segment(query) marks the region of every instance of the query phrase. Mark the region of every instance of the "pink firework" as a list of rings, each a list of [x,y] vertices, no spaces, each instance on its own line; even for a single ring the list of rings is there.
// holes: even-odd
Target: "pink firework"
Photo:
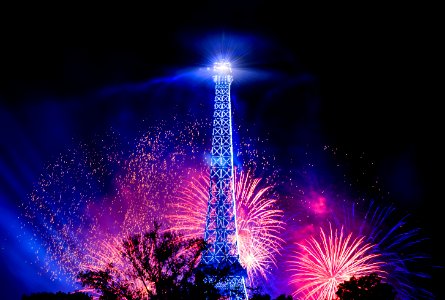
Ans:
[[[121,239],[111,238],[106,241],[104,240],[99,242],[100,251],[89,251],[79,267],[80,270],[97,272],[100,271],[108,270],[114,282],[118,282],[122,285],[127,286],[129,294],[143,296],[144,298],[148,297],[148,291],[153,291],[154,287],[153,283],[146,280],[140,276],[137,276],[136,272],[130,260],[124,255],[123,242]],[[81,292],[86,292],[92,295],[96,299],[100,299],[101,294],[97,293],[95,289],[88,287],[80,289]]]
[[[272,196],[273,185],[262,186],[262,178],[253,177],[253,171],[248,171],[235,171],[235,191],[238,237],[238,243],[241,265],[247,269],[248,277],[251,282],[260,275],[266,278],[267,274],[276,263],[276,257],[281,249],[283,241],[279,236],[286,224],[282,221],[283,211],[277,208],[277,199]],[[171,204],[172,212],[165,218],[170,221],[170,229],[181,232],[185,237],[194,238],[204,236],[209,188],[209,178],[204,171],[191,178],[187,184],[182,185],[175,203]]]
[[[165,130],[160,124],[142,136],[128,152],[124,151],[118,136],[113,132],[69,149],[53,162],[48,164],[27,201],[22,204],[24,226],[33,232],[32,244],[40,246],[35,248],[36,262],[40,264],[44,272],[50,275],[52,280],[65,280],[67,284],[75,288],[79,287],[76,275],[81,271],[101,269],[114,260],[115,270],[125,280],[126,264],[118,255],[119,243],[115,242],[135,233],[145,232],[152,229],[153,220],[157,220],[163,223],[165,204],[171,198],[174,187],[179,187],[181,179],[188,170],[186,166],[195,166],[196,157],[199,153],[200,143],[196,140],[204,138],[199,134],[199,123],[194,123],[177,130]]]
[[[289,269],[293,274],[290,283],[297,288],[292,295],[296,298],[301,297],[305,299],[335,299],[339,283],[349,280],[352,276],[359,277],[368,275],[375,272],[384,278],[385,274],[379,266],[383,263],[378,260],[378,254],[372,253],[373,244],[364,243],[364,237],[352,239],[352,232],[345,237],[342,226],[340,232],[330,226],[330,232],[328,236],[320,226],[320,232],[319,239],[312,237],[303,243],[298,243],[299,249],[295,253],[294,257],[288,264],[292,267]]]

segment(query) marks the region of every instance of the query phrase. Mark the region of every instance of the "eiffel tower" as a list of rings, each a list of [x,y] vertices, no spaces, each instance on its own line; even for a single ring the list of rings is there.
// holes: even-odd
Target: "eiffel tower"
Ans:
[[[206,280],[214,283],[224,298],[232,299],[248,299],[245,283],[247,273],[240,263],[237,241],[236,208],[235,202],[233,157],[231,101],[230,96],[230,86],[233,80],[230,62],[222,61],[214,64],[213,80],[215,84],[215,93],[213,119],[212,140],[209,195],[205,231],[205,240],[210,244],[210,248],[203,252],[200,266],[206,276]],[[216,274],[224,274],[224,279],[220,280]]]

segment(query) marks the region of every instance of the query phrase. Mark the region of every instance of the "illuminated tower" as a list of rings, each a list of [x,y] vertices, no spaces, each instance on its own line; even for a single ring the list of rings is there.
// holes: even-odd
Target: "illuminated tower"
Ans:
[[[215,93],[213,121],[209,196],[205,232],[205,240],[212,246],[202,254],[201,267],[210,282],[215,282],[222,295],[234,299],[247,299],[245,283],[246,272],[242,267],[239,261],[239,255],[237,241],[236,210],[235,200],[233,169],[232,119],[231,113],[230,86],[233,80],[230,63],[226,62],[215,63],[213,79],[215,83]],[[220,281],[216,279],[218,273],[227,274],[225,281]]]

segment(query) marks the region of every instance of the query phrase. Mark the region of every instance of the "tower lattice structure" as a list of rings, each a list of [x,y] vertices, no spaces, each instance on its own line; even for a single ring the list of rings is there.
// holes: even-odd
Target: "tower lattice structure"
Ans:
[[[232,129],[232,114],[231,109],[230,86],[233,80],[230,62],[219,62],[214,65],[214,70],[213,80],[215,84],[215,93],[213,119],[209,195],[205,231],[205,239],[211,246],[202,254],[201,266],[210,282],[214,282],[222,295],[230,299],[247,299],[245,281],[247,274],[240,264],[237,238],[236,211],[234,184]],[[225,280],[220,280],[220,275],[224,276]]]

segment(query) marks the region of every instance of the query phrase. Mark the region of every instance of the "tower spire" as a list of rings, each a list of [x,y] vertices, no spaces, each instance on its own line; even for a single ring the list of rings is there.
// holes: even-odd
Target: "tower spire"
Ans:
[[[245,283],[246,272],[242,267],[239,261],[238,240],[236,220],[236,212],[234,184],[232,129],[232,114],[231,109],[230,86],[233,80],[230,62],[225,61],[214,63],[213,80],[215,84],[215,93],[213,117],[212,142],[210,169],[210,183],[208,205],[205,230],[205,239],[211,247],[202,253],[201,265],[210,282],[215,282],[222,295],[231,299],[247,299]],[[218,282],[215,275],[219,272],[225,276],[224,280]]]

